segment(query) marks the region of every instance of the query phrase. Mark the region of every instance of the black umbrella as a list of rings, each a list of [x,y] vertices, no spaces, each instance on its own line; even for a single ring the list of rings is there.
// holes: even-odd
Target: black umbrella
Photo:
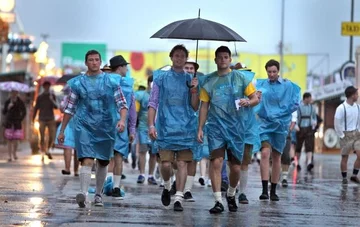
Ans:
[[[174,39],[185,39],[196,40],[196,57],[195,61],[197,62],[198,52],[198,40],[223,41],[232,41],[245,42],[247,41],[234,31],[226,26],[219,23],[204,19],[200,18],[200,10],[199,8],[198,18],[182,20],[173,22],[166,26],[161,29],[149,38]],[[194,76],[196,78],[196,71]],[[189,87],[193,87],[191,86],[188,84]]]
[[[57,84],[66,84],[68,80],[69,80],[79,75],[76,74],[76,75],[67,74],[69,75],[64,75],[57,80],[56,83]]]

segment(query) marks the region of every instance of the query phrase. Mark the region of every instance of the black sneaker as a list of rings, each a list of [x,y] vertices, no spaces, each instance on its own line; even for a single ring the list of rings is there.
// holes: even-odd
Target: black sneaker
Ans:
[[[205,181],[204,178],[200,177],[198,181],[199,181],[200,185],[204,186],[205,185]]]
[[[117,187],[113,189],[112,192],[112,197],[117,200],[122,200],[123,198],[121,194],[120,188],[117,188]]]
[[[230,196],[232,197],[226,196],[226,199],[228,204],[228,208],[230,212],[236,212],[238,208],[238,205],[237,207],[235,196]]]
[[[228,189],[228,183],[226,181],[222,181],[221,184],[221,190],[222,192],[226,192]]]
[[[188,192],[185,192],[184,196],[184,200],[187,202],[195,202],[195,201],[190,191],[186,191]]]
[[[220,202],[216,202],[213,208],[212,208],[208,211],[212,214],[216,214],[221,213],[224,211],[224,207]]]
[[[274,193],[271,193],[270,198],[271,201],[279,201],[279,197]]]
[[[124,179],[126,179],[126,175],[122,174],[121,177],[122,181]]]
[[[161,200],[163,205],[165,206],[169,206],[171,201],[171,196],[169,190],[165,189],[164,189],[162,193]]]
[[[285,188],[288,187],[288,183],[286,179],[283,179],[281,183],[283,185],[281,186]]]
[[[177,200],[174,204],[174,211],[181,211],[179,212],[183,211],[183,208],[180,202],[178,201]]]
[[[357,184],[360,184],[360,181],[358,177],[356,176],[352,176],[350,177],[350,181],[351,181]]]
[[[170,191],[170,195],[173,196],[175,195],[177,190],[176,187],[176,181],[174,181],[171,187]]]
[[[136,167],[136,161],[134,159],[132,162],[132,169],[135,169]]]
[[[262,193],[259,198],[261,200],[269,200],[269,195],[266,193],[267,194],[263,193]]]
[[[53,158],[50,152],[46,153],[46,154],[50,160],[53,159]]]
[[[311,163],[307,165],[307,171],[310,172],[311,172],[314,167],[315,166]]]
[[[347,178],[343,178],[342,183],[343,184],[345,185],[349,183],[348,182]]]
[[[301,166],[299,165],[297,165],[297,171],[301,171]]]
[[[245,194],[244,195],[243,193],[239,195],[238,200],[240,204],[248,204],[249,202]]]

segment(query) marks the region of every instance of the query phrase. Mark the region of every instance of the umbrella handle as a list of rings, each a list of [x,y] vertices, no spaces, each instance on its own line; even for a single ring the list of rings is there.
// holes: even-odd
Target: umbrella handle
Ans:
[[[194,87],[195,86],[191,85],[192,84],[188,81],[186,81],[186,85],[187,85],[189,89],[190,87],[190,89]],[[196,78],[197,74],[196,76],[196,70],[193,77],[194,78]]]

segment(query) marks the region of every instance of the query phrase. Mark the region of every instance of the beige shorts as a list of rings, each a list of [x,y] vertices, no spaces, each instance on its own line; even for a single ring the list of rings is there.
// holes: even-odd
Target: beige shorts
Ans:
[[[360,132],[356,130],[357,131],[354,131],[344,132],[345,135],[346,136],[341,139],[340,140],[341,151],[341,155],[348,155],[354,151],[360,151]]]
[[[193,160],[193,155],[191,150],[187,149],[187,150],[176,151],[164,150],[160,150],[159,152],[160,160],[163,162],[167,161],[169,162],[182,161],[189,162]]]

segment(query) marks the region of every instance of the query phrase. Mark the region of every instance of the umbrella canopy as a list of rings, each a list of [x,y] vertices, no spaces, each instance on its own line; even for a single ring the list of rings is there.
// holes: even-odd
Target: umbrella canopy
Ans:
[[[0,90],[3,91],[11,92],[12,91],[24,92],[26,93],[31,91],[29,86],[26,84],[21,83],[13,81],[8,81],[10,82],[1,82],[0,85]]]
[[[188,19],[184,20],[176,21],[164,27],[150,37],[152,38],[171,39],[180,39],[199,40],[222,41],[232,41],[245,42],[247,41],[234,31],[226,26],[219,23],[204,19],[200,18]]]
[[[66,84],[68,80],[69,80],[79,75],[63,75],[63,76],[59,78],[56,82],[56,84]]]

